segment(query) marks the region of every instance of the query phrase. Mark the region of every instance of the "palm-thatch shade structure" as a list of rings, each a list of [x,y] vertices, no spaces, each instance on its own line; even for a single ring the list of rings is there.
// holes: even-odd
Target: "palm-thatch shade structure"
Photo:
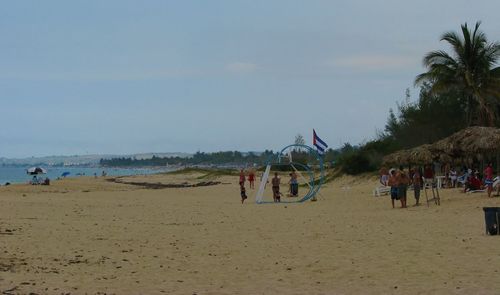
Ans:
[[[455,133],[447,138],[438,141],[432,145],[432,148],[438,152],[447,154],[454,158],[461,157],[482,156],[488,154],[496,154],[500,149],[500,129],[492,127],[481,127],[477,126],[467,128]]]
[[[485,155],[498,156],[500,149],[500,129],[492,127],[482,127],[476,126],[461,130],[448,137],[431,144],[425,144],[415,148],[398,151],[392,154],[386,156],[383,160],[383,165],[420,164],[429,164],[435,161],[445,163],[450,163],[456,160],[461,160],[473,158],[482,159]]]

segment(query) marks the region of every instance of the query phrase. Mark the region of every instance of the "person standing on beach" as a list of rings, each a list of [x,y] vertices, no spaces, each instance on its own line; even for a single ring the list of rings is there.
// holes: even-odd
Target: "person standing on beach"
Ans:
[[[249,185],[250,189],[254,189],[255,175],[255,174],[254,170],[250,170],[248,177]]]
[[[399,200],[400,198],[401,204],[401,208],[407,208],[406,204],[407,198],[407,187],[409,183],[409,178],[403,169],[403,167],[400,167],[399,171],[396,176],[398,185],[397,187],[398,195]]]
[[[415,206],[419,206],[420,205],[419,201],[420,195],[420,191],[422,183],[422,178],[420,174],[419,169],[413,169],[412,183],[413,185],[414,192],[414,196],[416,201]]]
[[[457,184],[457,172],[455,168],[453,166],[450,170],[449,179],[450,177],[450,186],[453,188],[455,188]]]
[[[396,176],[396,173],[394,169],[391,169],[389,172],[390,176],[388,180],[387,185],[390,186],[390,192],[392,207],[394,210],[395,206],[395,200],[398,200],[398,190],[397,188],[398,184]]]
[[[280,179],[277,172],[275,172],[275,176],[272,180],[272,186],[273,196],[274,202],[280,202],[281,193],[280,192]]]
[[[431,189],[434,183],[434,172],[431,166],[430,165],[426,165],[424,168],[424,184],[429,185],[430,185]]]
[[[298,195],[298,186],[297,175],[295,172],[291,172],[293,173],[290,173],[290,192],[292,197],[297,197]]]
[[[489,198],[491,197],[491,193],[493,189],[493,169],[491,161],[484,170],[485,180],[484,182],[487,187],[487,193]]]
[[[383,186],[387,186],[388,185],[387,183],[390,175],[385,167],[382,167],[379,171],[380,177],[379,181]]]
[[[245,182],[246,178],[245,180],[245,174],[243,169],[240,170],[239,180],[239,184],[244,186]]]

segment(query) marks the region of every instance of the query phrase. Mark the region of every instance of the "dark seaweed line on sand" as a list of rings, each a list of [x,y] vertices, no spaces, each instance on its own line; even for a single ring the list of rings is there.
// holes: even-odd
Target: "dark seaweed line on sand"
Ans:
[[[219,181],[211,181],[201,182],[193,184],[184,183],[178,184],[167,184],[157,183],[137,182],[121,181],[116,178],[107,179],[108,181],[121,184],[126,184],[130,185],[139,186],[149,189],[155,189],[178,188],[182,188],[201,187],[217,185],[221,184],[221,182]]]

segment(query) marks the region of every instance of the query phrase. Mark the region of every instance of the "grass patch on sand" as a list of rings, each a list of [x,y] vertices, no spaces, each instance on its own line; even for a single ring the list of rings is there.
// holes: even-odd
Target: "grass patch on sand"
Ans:
[[[198,175],[197,179],[203,179],[214,178],[224,176],[237,176],[239,175],[239,171],[235,169],[210,168],[193,168],[189,167],[191,168],[186,168],[170,172],[165,173],[168,174],[174,175],[191,174],[203,174],[199,176]]]

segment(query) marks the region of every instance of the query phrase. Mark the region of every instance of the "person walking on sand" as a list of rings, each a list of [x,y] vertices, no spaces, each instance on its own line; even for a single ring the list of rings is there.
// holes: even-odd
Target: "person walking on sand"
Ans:
[[[422,178],[420,174],[419,169],[412,169],[413,171],[412,181],[414,192],[415,202],[416,200],[415,206],[419,206],[420,205],[419,201],[420,195],[420,191],[422,183]]]
[[[242,205],[246,199],[247,199],[245,185],[244,187],[244,183],[240,183],[240,189],[241,201]]]
[[[392,169],[389,171],[389,175],[390,175],[388,180],[387,185],[390,186],[390,194],[392,206],[393,210],[395,207],[395,200],[398,200],[398,188],[397,190],[398,184],[398,180],[396,177],[396,173],[394,169]]]
[[[493,188],[493,169],[492,164],[490,161],[484,171],[485,180],[484,183],[486,185],[487,189],[487,193],[489,198],[491,197],[491,195]]]
[[[273,198],[274,202],[280,202],[281,193],[280,192],[280,179],[277,172],[275,172],[275,176],[272,180],[272,184]]]
[[[240,170],[239,180],[239,184],[244,186],[245,182],[246,178],[245,180],[245,174],[243,169]]]
[[[250,170],[248,177],[249,185],[250,189],[254,189],[255,175],[255,174],[254,170]]]

